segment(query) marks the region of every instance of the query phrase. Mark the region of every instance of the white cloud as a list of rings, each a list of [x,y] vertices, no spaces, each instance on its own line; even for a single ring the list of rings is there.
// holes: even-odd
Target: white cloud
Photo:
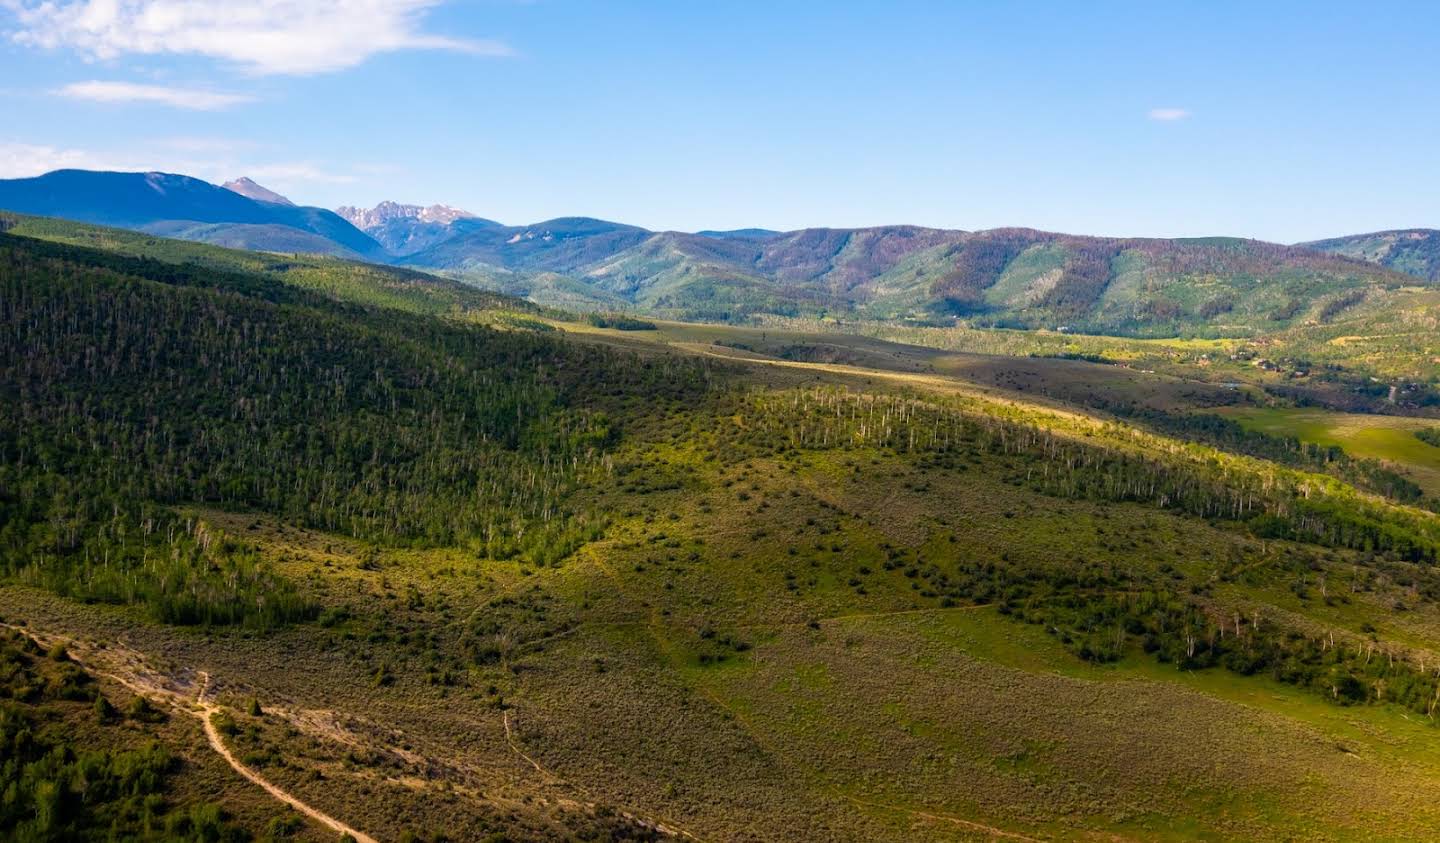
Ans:
[[[115,160],[83,150],[65,149],[50,146],[0,141],[0,178],[18,178],[31,177],[55,170],[72,168],[102,170],[128,168]]]
[[[54,92],[65,97],[109,103],[138,102],[156,103],[178,108],[197,110],[218,110],[237,104],[252,101],[248,96],[195,89],[179,88],[112,81],[88,81],[69,84]]]
[[[190,54],[230,61],[256,74],[308,74],[339,70],[358,65],[374,54],[406,49],[444,49],[489,56],[513,55],[513,51],[500,41],[449,38],[420,32],[420,18],[442,0],[151,0],[0,0],[0,7],[11,9],[20,26],[10,34],[17,43],[44,48],[71,48],[92,59],[110,59],[127,54]]]
[[[1191,112],[1185,109],[1179,108],[1155,108],[1148,112],[1149,119],[1157,121],[1167,122],[1171,122],[1185,119],[1191,116]]]
[[[159,171],[193,176],[216,184],[245,174],[271,187],[283,190],[304,190],[311,185],[343,185],[358,181],[354,175],[328,170],[309,162],[268,161],[253,157],[228,155],[217,149],[191,149],[195,157],[177,157],[173,139],[164,139],[141,148],[118,152],[78,149],[0,140],[0,178],[23,178],[36,176],[59,169],[76,169],[139,172]],[[211,157],[206,152],[220,153]],[[245,142],[237,142],[238,149]]]

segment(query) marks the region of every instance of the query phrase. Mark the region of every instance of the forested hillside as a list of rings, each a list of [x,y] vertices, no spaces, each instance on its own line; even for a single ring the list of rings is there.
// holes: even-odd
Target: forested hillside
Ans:
[[[1431,228],[1379,232],[1341,237],[1301,244],[1306,247],[1369,262],[1429,281],[1440,281],[1440,232]]]
[[[1304,324],[1327,323],[1368,298],[1417,282],[1416,277],[1309,249],[1231,238],[1169,240],[1080,237],[1019,228],[968,233],[903,226],[848,230],[820,229],[742,237],[717,237],[669,232],[652,234],[598,222],[557,221],[530,227],[494,228],[450,240],[404,260],[416,266],[471,273],[478,283],[496,284],[486,273],[507,272],[509,289],[523,291],[528,271],[560,272],[642,310],[684,318],[739,322],[760,314],[813,315],[830,312],[852,318],[942,320],[958,318],[983,327],[1044,328],[1132,336],[1253,336]]]
[[[260,509],[305,525],[380,541],[472,545],[490,557],[523,556],[543,565],[594,533],[600,515],[572,510],[566,500],[574,482],[600,469],[601,448],[616,435],[625,396],[673,400],[704,388],[703,368],[693,364],[638,362],[543,337],[333,304],[318,295],[256,275],[227,275],[0,234],[0,278],[3,284],[5,405],[3,430],[4,549],[7,572],[89,599],[146,602],[163,620],[274,623],[307,615],[306,604],[256,566],[243,549],[211,544],[191,523],[157,507],[161,504],[200,503]]]
[[[0,568],[0,613],[32,635],[73,638],[85,670],[152,695],[156,712],[200,717],[212,745],[232,747],[230,767],[374,838],[743,837],[755,826],[802,838],[820,815],[838,839],[913,839],[916,825],[1071,838],[1115,827],[1139,837],[1201,827],[1220,836],[1278,836],[1295,825],[1351,838],[1400,823],[1422,836],[1440,827],[1440,816],[1367,788],[1386,772],[1420,789],[1440,780],[1440,764],[1402,762],[1404,741],[1432,741],[1440,690],[1440,522],[1425,491],[1396,466],[1257,432],[1213,414],[1151,408],[1117,377],[1044,399],[903,363],[919,347],[853,345],[839,362],[787,339],[610,315],[577,321],[428,275],[330,260],[244,253],[50,221],[5,216],[0,248]],[[87,816],[224,826],[231,813],[199,813],[158,754],[147,786],[163,795],[144,815],[127,802]],[[1206,795],[1214,770],[1194,764],[1195,748],[1260,757],[1234,786]],[[1319,780],[1344,799],[1298,798],[1295,778]],[[1136,773],[1114,783],[1103,762],[1118,756]],[[266,799],[236,779],[219,790]],[[1344,812],[1358,798],[1381,819]],[[1334,764],[1340,742],[1361,759]],[[41,671],[30,649],[15,670]],[[1035,700],[1067,700],[1048,717]],[[51,791],[25,784],[26,805]]]
[[[107,253],[190,267],[185,274],[204,277],[196,268],[223,273],[233,284],[255,284],[255,276],[271,280],[276,291],[291,287],[305,288],[340,301],[474,320],[493,319],[498,312],[535,313],[539,309],[522,299],[488,292],[470,285],[411,270],[308,254],[281,255],[232,249],[50,218],[20,216],[0,212],[0,230],[27,237],[101,250]]]

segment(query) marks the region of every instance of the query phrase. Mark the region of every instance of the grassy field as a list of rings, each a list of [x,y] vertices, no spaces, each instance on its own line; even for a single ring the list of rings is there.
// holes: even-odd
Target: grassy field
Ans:
[[[1323,446],[1337,445],[1353,456],[1383,460],[1401,466],[1431,495],[1440,494],[1440,449],[1417,438],[1414,431],[1437,427],[1435,419],[1343,413],[1311,408],[1234,407],[1223,411],[1247,426],[1271,434],[1294,437]]]
[[[892,381],[928,385],[938,388],[1018,396],[1032,402],[1084,406],[1096,403],[1132,403],[1169,412],[1244,403],[1257,391],[1238,384],[1214,383],[1203,379],[1147,369],[1142,365],[1116,364],[1053,356],[1024,356],[995,352],[958,351],[864,335],[778,327],[753,327],[654,321],[655,331],[618,331],[565,322],[550,323],[575,337],[615,343],[626,348],[661,348],[755,362],[780,362],[794,369],[834,375],[848,371],[862,377],[889,376]],[[1194,340],[1188,345],[1213,349],[1218,341]],[[1155,345],[1157,341],[1127,340],[1138,345]]]

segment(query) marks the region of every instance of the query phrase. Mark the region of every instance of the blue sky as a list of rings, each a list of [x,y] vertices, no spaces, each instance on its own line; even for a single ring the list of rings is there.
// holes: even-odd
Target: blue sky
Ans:
[[[907,223],[970,229],[1015,225],[1090,234],[1177,236],[1229,234],[1290,241],[1393,227],[1440,227],[1440,49],[1440,4],[1095,2],[651,2],[452,0],[0,0],[0,152],[0,177],[31,175],[60,166],[178,171],[215,181],[246,174],[304,204],[446,203],[513,224],[582,213],[662,229],[835,226]]]

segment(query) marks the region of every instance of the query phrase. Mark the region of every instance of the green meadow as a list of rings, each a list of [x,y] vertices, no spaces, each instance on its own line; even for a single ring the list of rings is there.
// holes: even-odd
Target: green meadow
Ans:
[[[1403,467],[1430,495],[1440,493],[1440,448],[1423,441],[1414,433],[1440,426],[1436,419],[1346,413],[1310,408],[1246,408],[1229,408],[1222,412],[1256,430],[1279,436],[1293,436],[1305,442],[1324,446],[1337,445],[1353,456],[1382,460]]]

